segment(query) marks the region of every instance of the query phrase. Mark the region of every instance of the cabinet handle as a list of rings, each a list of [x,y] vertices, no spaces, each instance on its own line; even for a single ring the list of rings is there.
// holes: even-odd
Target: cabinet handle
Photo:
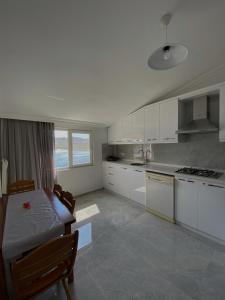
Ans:
[[[112,185],[113,186],[115,185],[109,182],[108,184]]]
[[[186,182],[186,180],[184,179],[178,179],[178,181],[182,181]]]
[[[193,183],[194,183],[194,181],[189,180],[186,182]]]
[[[108,173],[108,175],[115,175],[112,173]]]
[[[151,141],[153,139],[148,138],[147,141]]]
[[[221,188],[224,189],[224,187],[222,186],[220,186],[212,184],[208,184],[208,186],[213,187]]]
[[[144,171],[138,170],[134,170],[137,172],[142,172]]]
[[[154,141],[158,139],[156,138],[151,139]]]

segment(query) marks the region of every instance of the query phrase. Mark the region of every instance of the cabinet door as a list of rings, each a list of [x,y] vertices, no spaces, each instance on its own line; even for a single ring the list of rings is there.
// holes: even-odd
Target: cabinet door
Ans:
[[[115,126],[113,125],[109,127],[108,130],[108,142],[109,144],[113,144],[115,140]]]
[[[127,117],[123,119],[122,124],[122,128],[123,126],[122,131],[123,141],[128,144],[132,144],[133,142],[133,131],[132,116],[130,115],[128,116]]]
[[[129,168],[125,166],[119,166],[117,176],[117,188],[118,186],[117,192],[121,195],[125,197],[130,198],[130,194],[131,180],[131,172]]]
[[[145,109],[145,142],[148,143],[155,143],[159,141],[159,105],[158,103],[147,106]]]
[[[178,99],[177,97],[169,100],[164,101],[160,103],[160,138],[161,142],[168,143],[174,143],[178,142],[178,137],[176,133],[175,133],[178,128]]]
[[[199,193],[199,230],[223,240],[225,240],[225,187],[221,185],[217,185],[205,183],[201,183]]]
[[[131,171],[132,175],[130,193],[130,198],[135,201],[145,206],[146,204],[146,194],[145,175],[145,171],[143,170],[133,170]]]
[[[220,89],[220,95],[219,104],[220,110],[219,131],[219,135],[220,141],[221,141],[225,142],[225,86],[222,86]]]
[[[180,178],[176,178],[175,187],[175,210],[176,220],[177,220],[187,225],[197,229],[198,225],[198,186],[199,186],[198,182],[191,180]]]
[[[114,192],[119,193],[119,180],[118,176],[119,172],[119,166],[115,164],[107,162],[104,162],[103,165],[103,184],[104,188],[108,189]]]
[[[134,143],[139,144],[144,143],[144,109],[140,109],[131,115],[132,121],[132,138],[134,142]]]
[[[118,144],[122,143],[122,121],[119,121],[117,122],[110,127],[108,129],[108,143],[111,144]]]

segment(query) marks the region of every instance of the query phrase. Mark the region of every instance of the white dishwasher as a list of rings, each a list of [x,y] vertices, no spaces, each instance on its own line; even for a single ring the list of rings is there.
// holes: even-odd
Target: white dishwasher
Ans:
[[[168,221],[175,223],[175,212],[174,205],[175,207],[174,196],[174,176],[148,171],[146,171],[146,209],[153,214]]]

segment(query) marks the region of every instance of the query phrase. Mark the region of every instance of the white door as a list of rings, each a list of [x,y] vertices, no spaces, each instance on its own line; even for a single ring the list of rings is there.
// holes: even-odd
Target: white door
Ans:
[[[178,99],[177,97],[161,102],[160,105],[160,138],[161,142],[168,143],[174,143],[178,142],[178,137],[176,133],[175,133],[178,128]]]
[[[159,105],[158,103],[147,106],[145,109],[145,143],[155,143],[159,141]]]
[[[130,197],[131,199],[145,206],[146,204],[146,194],[145,175],[145,171],[136,169],[134,171],[132,168],[131,173],[131,180]]]
[[[176,178],[175,185],[175,210],[176,220],[177,220],[187,225],[197,229],[198,225],[198,191],[199,183],[195,181],[187,179],[181,178]]]
[[[225,240],[225,186],[221,185],[217,185],[205,183],[201,183],[199,193],[199,230],[223,240]]]

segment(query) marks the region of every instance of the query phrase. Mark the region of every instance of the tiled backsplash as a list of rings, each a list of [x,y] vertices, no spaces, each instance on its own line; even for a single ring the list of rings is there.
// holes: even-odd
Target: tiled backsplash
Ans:
[[[153,144],[151,147],[151,161],[163,163],[183,165],[207,168],[221,169],[225,170],[225,143],[219,142],[217,133],[212,133],[210,134],[195,134],[186,136],[186,141],[181,143],[175,144]],[[123,159],[141,159],[141,153],[137,152],[143,147],[149,147],[149,145],[118,145],[113,147],[114,155],[117,155]]]

